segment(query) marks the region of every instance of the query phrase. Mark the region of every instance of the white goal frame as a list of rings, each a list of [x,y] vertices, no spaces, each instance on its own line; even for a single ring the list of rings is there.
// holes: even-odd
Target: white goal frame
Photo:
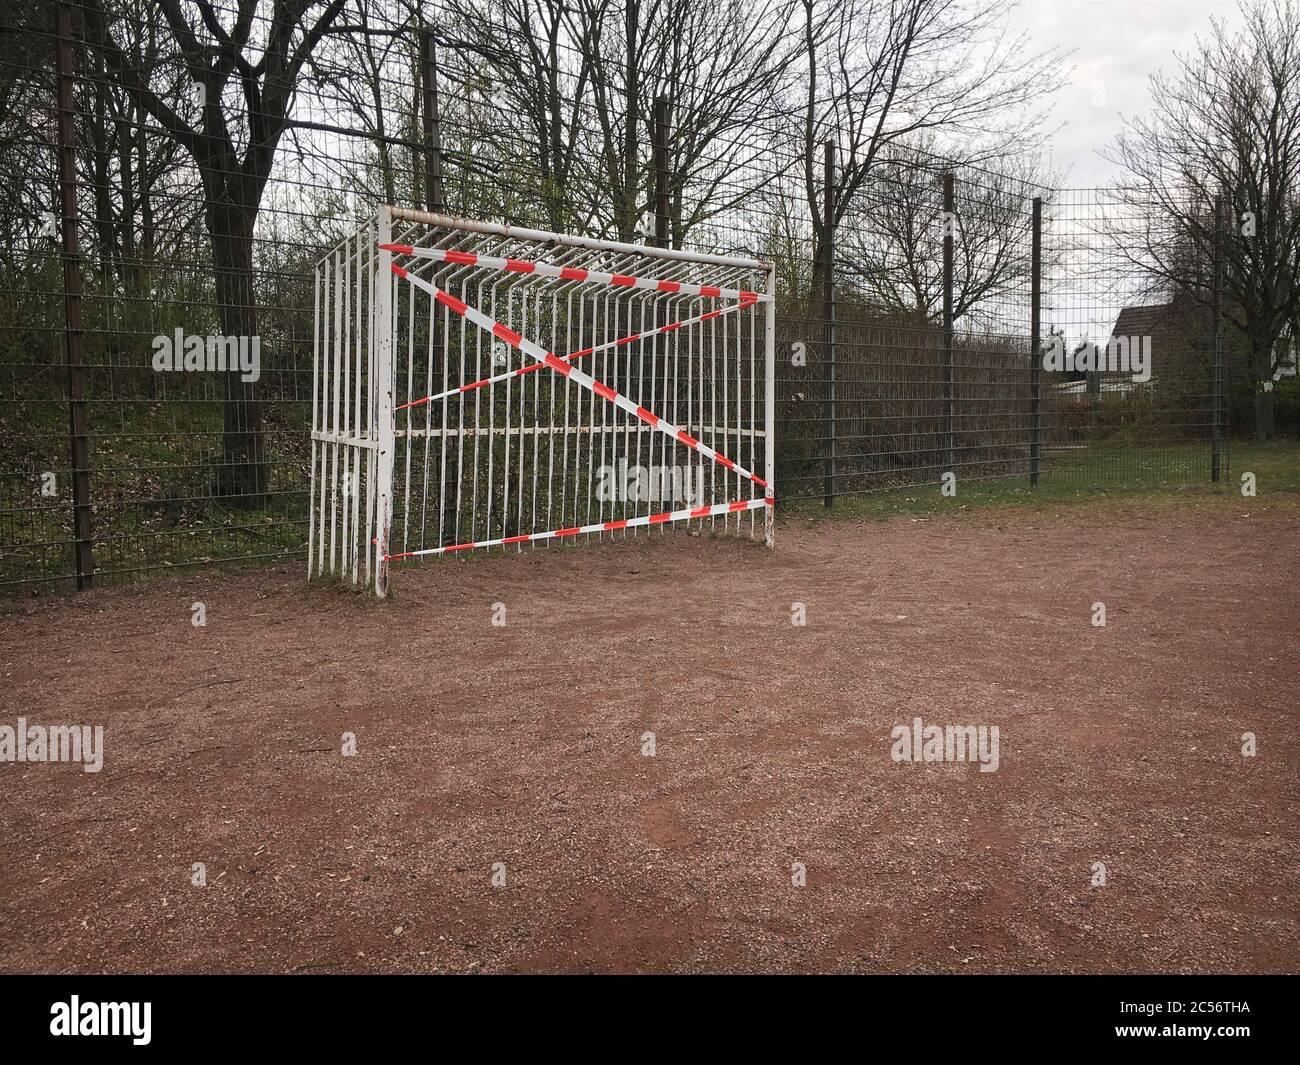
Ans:
[[[775,271],[773,265],[746,258],[663,249],[459,219],[385,205],[315,266],[308,577],[334,577],[386,596],[391,562],[483,549],[553,547],[553,541],[624,538],[703,521],[715,531],[774,541],[774,391]]]

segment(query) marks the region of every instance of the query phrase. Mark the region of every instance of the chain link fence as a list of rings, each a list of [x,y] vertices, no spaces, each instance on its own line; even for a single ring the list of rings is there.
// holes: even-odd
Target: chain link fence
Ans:
[[[1190,247],[1178,277],[1152,267],[1141,247],[1152,213],[1120,192],[1067,190],[894,143],[865,167],[851,128],[822,124],[813,135],[791,98],[777,51],[799,35],[774,31],[780,4],[747,21],[692,5],[677,30],[701,49],[729,42],[710,68],[613,65],[558,7],[458,2],[320,4],[293,26],[279,20],[285,5],[203,3],[180,11],[197,28],[202,7],[225,29],[214,45],[202,45],[150,0],[83,0],[6,16],[0,35],[0,136],[10,193],[0,203],[5,250],[0,265],[0,589],[79,587],[175,567],[302,558],[307,535],[314,264],[383,201],[441,211],[454,216],[763,259],[778,266],[777,491],[780,505],[941,483],[948,472],[963,480],[1068,478],[1080,484],[1206,483],[1226,473],[1228,416],[1249,402],[1240,347],[1215,310],[1222,277],[1214,261]]]

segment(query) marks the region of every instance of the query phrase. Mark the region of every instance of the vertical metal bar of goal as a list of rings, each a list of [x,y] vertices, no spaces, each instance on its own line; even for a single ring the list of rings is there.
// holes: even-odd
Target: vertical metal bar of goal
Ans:
[[[321,265],[317,264],[313,273],[313,349],[312,366],[311,465],[310,486],[308,499],[309,519],[307,562],[307,576],[310,581],[315,569],[313,565],[318,534],[316,496],[318,454],[321,449],[317,434],[319,430],[319,402],[321,330],[320,326],[321,306]]]
[[[361,238],[359,233],[353,236],[346,245],[341,261],[339,300],[341,327],[339,353],[340,402],[338,431],[341,441],[347,441],[340,444],[341,472],[338,482],[340,502],[340,578],[345,578],[349,572],[353,547],[353,535],[349,486],[351,482],[355,450],[352,444],[350,351],[352,340],[352,275],[354,268],[354,259],[359,259]]]
[[[365,335],[368,319],[365,299],[367,254],[373,240],[368,224],[358,231],[354,270],[353,311],[350,322],[354,333],[353,339],[351,436],[354,440],[351,476],[348,484],[352,531],[350,580],[354,586],[358,583],[361,555],[368,552],[369,530],[361,528],[362,509],[361,505],[362,465],[366,450],[363,443],[368,427],[361,421],[366,412],[363,403],[363,351],[367,346]]]
[[[369,284],[369,278],[373,276],[377,250],[377,223],[373,217],[366,225],[367,245],[366,265],[364,273],[366,283],[361,287],[365,297],[366,312],[364,317],[366,358],[365,375],[365,400],[362,429],[366,445],[366,509],[362,548],[365,553],[364,584],[369,586],[372,573],[372,555],[370,547],[374,526],[375,433],[375,364],[373,290]]]
[[[342,253],[346,251],[347,244],[334,250],[332,276],[332,321],[330,369],[331,383],[330,409],[331,457],[327,494],[329,501],[330,525],[329,550],[329,572],[334,576],[340,572],[338,561],[339,527],[338,488],[341,476],[343,452],[339,419],[341,391],[342,339],[344,324],[341,316],[343,299],[342,278]]]
[[[386,597],[388,588],[388,549],[392,510],[392,493],[395,447],[395,427],[393,363],[392,253],[384,248],[392,241],[390,208],[386,205],[380,209],[378,221],[378,244],[381,250],[374,263],[372,309],[376,324],[376,460],[378,469],[375,487],[375,524],[373,540],[375,555],[375,595],[380,598]]]
[[[330,453],[330,448],[324,437],[329,409],[329,354],[331,314],[331,284],[329,266],[332,257],[326,257],[316,265],[320,282],[319,340],[315,345],[315,360],[319,373],[317,392],[319,399],[319,412],[315,420],[315,430],[322,435],[317,454],[319,468],[318,487],[314,495],[315,574],[319,576],[327,572],[325,552],[325,511]]]
[[[774,264],[768,267],[767,290],[769,297],[765,310],[764,372],[764,478],[769,486],[768,493],[774,496],[776,483],[774,358],[776,323],[776,268]],[[775,505],[764,508],[765,545],[770,548],[774,546]]]
[[[1041,416],[1041,385],[1040,374],[1042,358],[1041,351],[1041,217],[1042,200],[1039,196],[1032,199],[1031,268],[1031,296],[1030,345],[1031,355],[1030,378],[1031,388],[1030,463],[1030,483],[1032,487],[1038,487],[1040,472]]]

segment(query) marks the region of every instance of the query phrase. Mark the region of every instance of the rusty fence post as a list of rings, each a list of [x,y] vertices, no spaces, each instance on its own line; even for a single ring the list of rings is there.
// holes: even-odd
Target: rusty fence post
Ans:
[[[92,587],[95,567],[93,563],[88,430],[85,399],[83,336],[81,313],[81,272],[77,210],[76,143],[71,6],[65,2],[59,4],[55,14],[56,36],[58,166],[61,198],[61,230],[65,316],[65,358],[68,400],[73,502],[73,542],[76,585],[79,590]]]

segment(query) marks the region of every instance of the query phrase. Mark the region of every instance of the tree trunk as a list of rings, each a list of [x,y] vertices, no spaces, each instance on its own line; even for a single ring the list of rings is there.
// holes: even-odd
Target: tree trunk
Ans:
[[[425,202],[422,183],[425,152],[417,146],[421,143],[422,134],[421,121],[421,112],[423,105],[423,80],[424,74],[420,48],[415,48],[411,57],[411,103],[410,120],[407,130],[407,138],[411,145],[410,174],[411,203],[418,205]],[[425,32],[421,25],[420,33]]]
[[[244,509],[264,508],[269,479],[262,431],[258,381],[244,381],[237,366],[224,372],[222,458],[216,478],[215,494]],[[208,207],[208,224],[211,235],[219,319],[223,336],[252,338],[258,336],[256,296],[253,269],[253,229],[257,213],[218,203]]]
[[[819,308],[823,295],[825,268],[825,256],[823,240],[821,235],[822,230],[819,226],[814,234],[812,244],[811,275],[808,294],[809,299],[815,301]]]
[[[567,227],[565,213],[566,193],[561,162],[563,147],[560,112],[561,104],[558,69],[558,41],[559,19],[552,22],[548,43],[547,66],[547,99],[543,125],[546,129],[541,153],[544,202],[549,224],[554,232],[564,232]]]
[[[139,210],[141,223],[140,264],[138,275],[137,292],[151,303],[153,279],[152,264],[155,246],[155,232],[147,135],[145,128],[145,111],[132,99],[133,115],[138,132],[135,137],[136,161],[135,170],[138,177]],[[152,400],[158,397],[160,383],[158,374],[151,373],[146,376],[148,397]]]
[[[124,114],[116,117],[119,155],[119,185],[121,206],[120,225],[120,242],[123,264],[123,275],[134,295],[140,292],[140,266],[136,257],[135,230],[136,219],[135,180],[133,172],[133,140],[129,122]],[[129,109],[130,103],[129,98],[124,106]]]
[[[813,260],[811,277],[807,295],[809,299],[817,301],[820,307],[824,284],[825,267],[820,254]]]
[[[155,251],[155,233],[152,194],[152,180],[150,176],[147,135],[145,127],[146,113],[139,105],[135,103],[135,120],[138,126],[137,148],[138,160],[136,168],[139,178],[139,203],[142,229],[141,254],[145,264],[144,287],[147,292],[152,280],[151,274],[146,270],[152,263]]]
[[[111,292],[113,281],[113,263],[117,257],[109,169],[109,137],[107,127],[106,82],[101,65],[93,90],[94,100],[93,113],[85,117],[90,127],[93,158],[95,221],[98,237],[103,291]]]

